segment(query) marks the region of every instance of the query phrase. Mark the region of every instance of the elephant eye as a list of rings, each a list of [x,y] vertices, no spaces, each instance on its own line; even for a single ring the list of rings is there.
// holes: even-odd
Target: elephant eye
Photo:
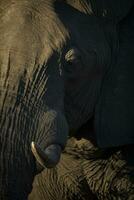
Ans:
[[[77,48],[73,48],[71,49],[67,52],[65,56],[65,60],[67,63],[67,64],[71,65],[79,63],[81,59],[80,52]]]

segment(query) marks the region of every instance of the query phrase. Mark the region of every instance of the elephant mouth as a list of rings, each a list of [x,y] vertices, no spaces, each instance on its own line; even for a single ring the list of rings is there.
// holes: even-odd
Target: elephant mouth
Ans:
[[[75,133],[75,137],[79,140],[83,138],[90,141],[93,145],[94,143],[94,146],[97,146],[96,132],[95,127],[95,117],[93,113],[93,116],[85,123],[76,131],[73,133]]]
[[[62,150],[60,146],[61,145],[56,144],[52,144],[50,145],[44,150],[37,144],[34,142],[32,142],[31,145],[31,149],[34,156],[36,160],[40,165],[43,168],[52,168],[56,166],[60,159],[61,152]]]

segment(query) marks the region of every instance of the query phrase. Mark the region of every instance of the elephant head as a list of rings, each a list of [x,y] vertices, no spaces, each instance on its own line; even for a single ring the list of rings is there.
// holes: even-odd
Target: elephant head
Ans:
[[[68,136],[68,130],[76,130],[92,116],[100,91],[102,79],[107,69],[110,58],[110,48],[99,20],[93,16],[89,16],[68,5],[59,2],[55,4],[53,0],[45,1],[32,1],[14,1],[2,0],[0,3],[0,17],[1,21],[0,28],[0,56],[1,78],[2,82],[1,87],[1,122],[0,145],[0,191],[1,199],[25,199],[30,191],[32,186],[32,182],[38,165],[49,168],[53,167],[59,162],[61,153],[65,146]]]

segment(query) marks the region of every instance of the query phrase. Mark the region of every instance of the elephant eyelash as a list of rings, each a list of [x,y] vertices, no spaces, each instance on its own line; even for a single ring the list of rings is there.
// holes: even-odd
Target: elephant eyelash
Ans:
[[[73,64],[71,63],[75,63],[79,61],[80,61],[81,58],[79,50],[77,48],[73,48],[69,50],[65,55],[65,61],[68,63]]]

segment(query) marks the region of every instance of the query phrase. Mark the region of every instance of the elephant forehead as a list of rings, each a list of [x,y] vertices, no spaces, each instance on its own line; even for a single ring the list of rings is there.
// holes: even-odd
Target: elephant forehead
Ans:
[[[53,50],[60,49],[62,45],[66,42],[66,40],[68,33],[65,27],[60,20],[57,15],[53,8],[51,1],[34,1],[25,1],[24,2],[18,1],[11,2],[7,1],[4,4],[3,0],[0,4],[0,7],[2,10],[0,17],[1,21],[0,28],[1,31],[0,36],[0,48],[14,49],[18,51],[25,52],[26,56],[30,54],[31,57],[36,57],[36,55],[39,55],[45,59],[51,54]]]

